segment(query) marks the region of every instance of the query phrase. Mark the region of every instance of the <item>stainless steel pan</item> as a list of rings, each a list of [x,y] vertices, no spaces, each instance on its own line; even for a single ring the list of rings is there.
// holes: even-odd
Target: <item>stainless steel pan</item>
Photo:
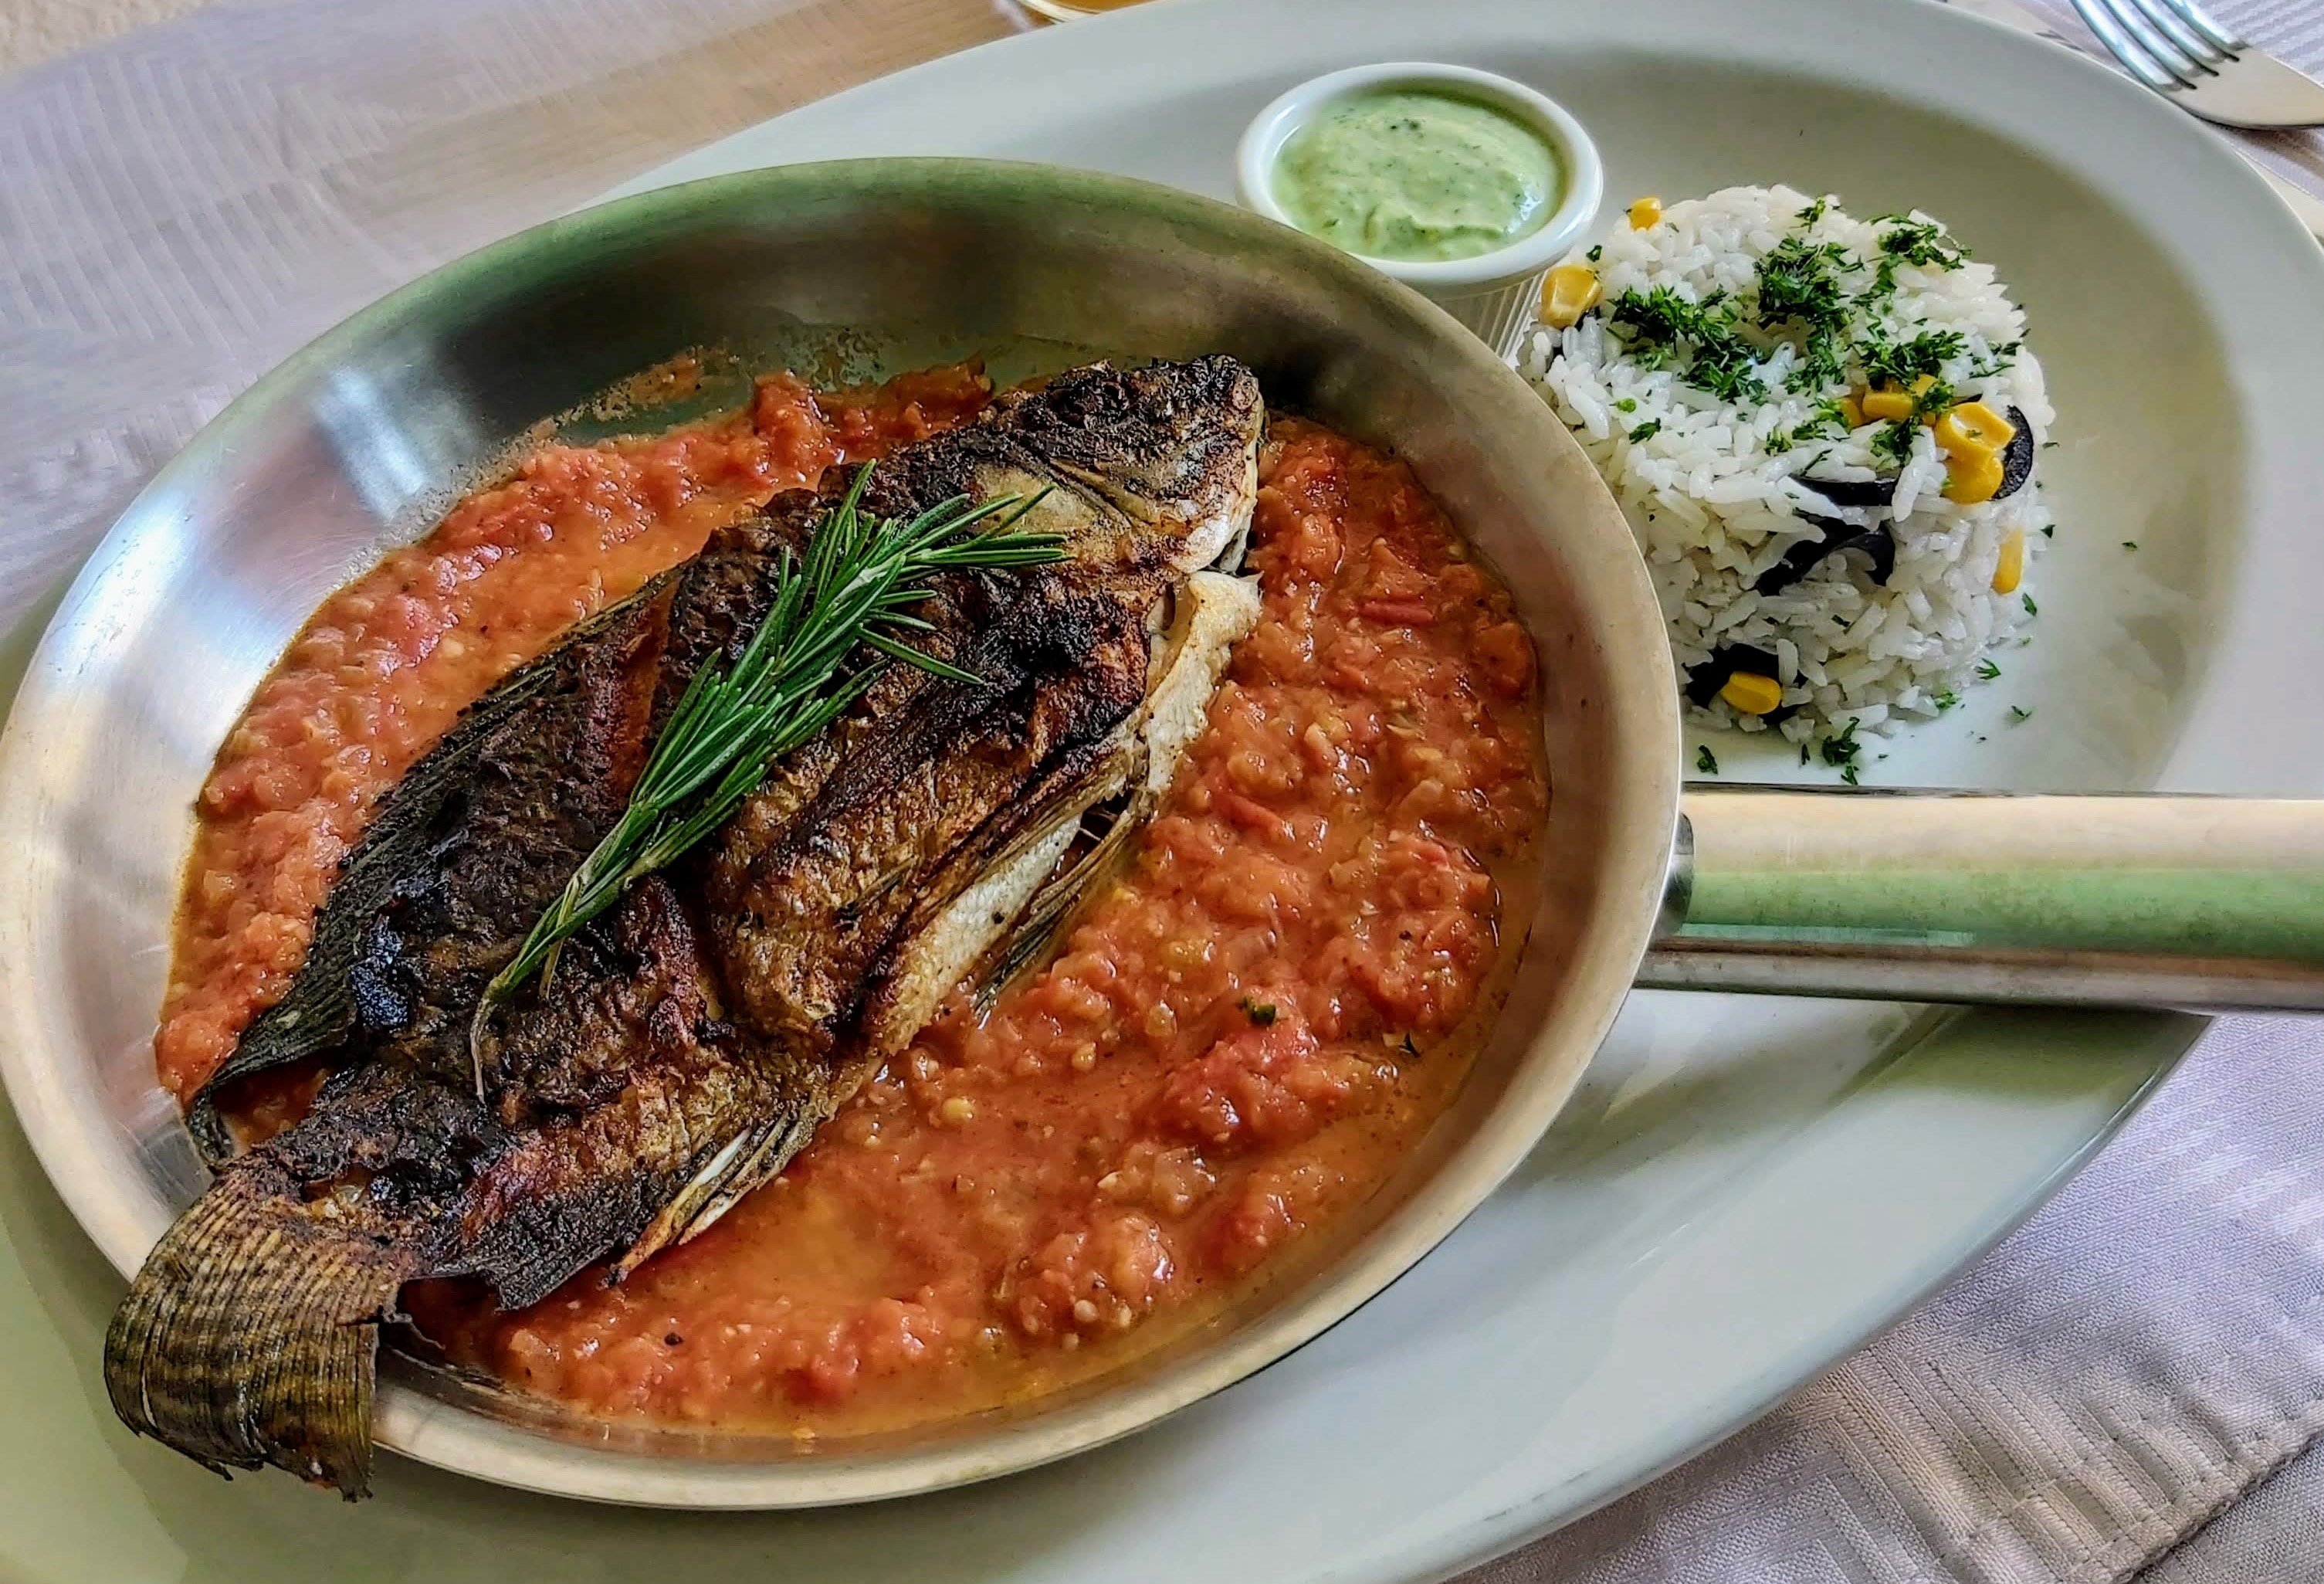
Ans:
[[[1714,791],[1680,795],[1676,686],[1648,583],[1614,503],[1547,409],[1449,317],[1323,245],[1230,208],[1141,183],[1022,165],[882,160],[771,170],[652,193],[537,229],[444,268],[322,337],[235,403],[139,496],[78,579],[40,648],[0,746],[0,809],[13,860],[0,875],[0,1073],[45,1167],[84,1227],[125,1274],[198,1185],[201,1168],[152,1073],[150,1042],[194,792],[249,692],[314,605],[389,542],[420,531],[518,434],[679,349],[705,346],[844,377],[982,353],[1003,379],[1084,358],[1232,351],[1259,369],[1271,399],[1399,450],[1509,582],[1542,655],[1554,794],[1545,882],[1510,911],[1529,930],[1515,987],[1457,1104],[1388,1185],[1216,1328],[1084,1393],[927,1436],[821,1448],[746,1435],[607,1429],[406,1367],[391,1372],[375,1428],[383,1444],[481,1477],[591,1498],[687,1506],[802,1506],[930,1489],[1047,1460],[1132,1431],[1279,1357],[1379,1292],[1480,1203],[1554,1116],[1645,963],[1644,981],[1825,993],[2288,1005],[2318,1004],[2319,822],[2306,806],[2141,800],[1960,800]]]

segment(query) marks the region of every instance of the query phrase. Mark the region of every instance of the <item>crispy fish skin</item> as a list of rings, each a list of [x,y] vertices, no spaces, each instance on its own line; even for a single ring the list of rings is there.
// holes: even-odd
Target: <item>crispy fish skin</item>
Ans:
[[[274,1465],[355,1498],[367,1490],[376,1339],[409,1280],[481,1276],[505,1309],[533,1303],[593,1261],[616,1255],[613,1275],[704,1227],[786,1163],[1037,898],[1095,801],[1156,779],[1184,743],[1189,699],[1204,698],[1257,608],[1246,585],[1202,573],[1248,531],[1263,415],[1256,379],[1229,358],[1124,372],[1096,365],[1000,399],[978,423],[901,450],[874,471],[868,506],[906,515],[953,496],[1048,492],[1025,524],[1063,534],[1068,558],[1030,571],[947,575],[925,609],[927,647],[982,679],[974,688],[891,665],[846,718],[785,760],[722,830],[676,868],[641,881],[565,948],[552,977],[497,1014],[478,1098],[466,1031],[484,987],[622,808],[660,721],[702,662],[738,653],[771,600],[780,552],[805,544],[845,478],[716,534],[701,555],[586,624],[480,700],[388,796],[335,885],[290,994],[259,1017],[189,1111],[217,1177],[150,1255],[106,1335],[106,1381],[120,1417],[217,1470]],[[259,1147],[234,1154],[218,1104],[226,1085],[272,1066],[311,1058],[328,1070],[310,1115]]]

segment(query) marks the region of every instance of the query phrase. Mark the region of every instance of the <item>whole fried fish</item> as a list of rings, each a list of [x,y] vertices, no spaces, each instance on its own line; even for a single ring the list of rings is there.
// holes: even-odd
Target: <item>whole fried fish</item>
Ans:
[[[771,602],[782,551],[804,546],[849,480],[786,496],[514,673],[473,707],[384,800],[320,912],[310,951],[285,999],[256,1018],[189,1113],[217,1175],[152,1252],[107,1332],[106,1383],[121,1418],[217,1470],[272,1464],[355,1497],[367,1489],[376,1345],[408,1281],[480,1276],[504,1309],[533,1304],[591,1262],[613,1255],[613,1278],[702,1229],[779,1170],[979,964],[1015,966],[1008,938],[1053,927],[1083,882],[1159,795],[1257,602],[1248,582],[1205,569],[1238,560],[1254,499],[1262,401],[1248,369],[1215,357],[1128,372],[1095,365],[1001,398],[973,425],[902,449],[873,471],[863,508],[904,518],[953,497],[1040,496],[1020,527],[1063,535],[1066,560],[1034,569],[939,579],[916,643],[982,680],[975,687],[895,663],[839,722],[782,761],[730,821],[679,866],[641,881],[567,946],[548,981],[495,1013],[478,1075],[469,1029],[484,987],[622,810],[660,723],[706,660],[732,663]],[[263,1144],[236,1154],[218,1108],[224,1087],[271,1067],[318,1057],[328,1070],[310,1115]],[[1084,827],[1111,818],[1094,852]]]

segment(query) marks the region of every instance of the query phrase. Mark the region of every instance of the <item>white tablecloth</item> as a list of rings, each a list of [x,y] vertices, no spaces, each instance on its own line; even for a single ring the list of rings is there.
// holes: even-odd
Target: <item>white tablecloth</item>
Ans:
[[[26,618],[161,461],[267,366],[346,313],[449,256],[565,208],[666,157],[851,83],[1030,23],[1004,0],[225,0],[189,17],[0,81],[0,632]],[[1946,1292],[1753,1428],[1631,1497],[1475,1575],[1476,1580],[1634,1584],[2042,1584],[2146,1576],[2159,1584],[2309,1584],[2324,1576],[2324,1449],[2292,1462],[2324,1425],[2324,1024],[2251,1019],[2222,1024],[2125,1135],[2056,1201]],[[2324,6],[2316,0],[2219,0],[2217,9],[2301,63],[2324,65]],[[2324,192],[2324,140],[2301,134],[2255,144],[2273,169]],[[2062,0],[2030,0],[2063,33],[2086,39]]]

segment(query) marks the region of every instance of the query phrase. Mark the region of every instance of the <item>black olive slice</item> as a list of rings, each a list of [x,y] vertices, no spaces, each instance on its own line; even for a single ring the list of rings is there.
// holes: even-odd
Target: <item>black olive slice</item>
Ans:
[[[2003,459],[2004,477],[1993,499],[2006,499],[2022,487],[2030,477],[2034,462],[2036,445],[2033,431],[2021,409],[2012,404],[2005,415],[2015,427],[2015,432],[2005,451]]]
[[[1870,560],[1872,579],[1877,586],[1886,587],[1894,572],[1896,548],[1889,526],[1883,523],[1863,530],[1820,515],[1803,514],[1803,519],[1823,528],[1827,537],[1821,541],[1803,541],[1787,550],[1782,560],[1764,571],[1752,586],[1760,595],[1780,594],[1806,577],[1825,557],[1849,550],[1862,551]]]
[[[1835,548],[1841,550],[1859,550],[1866,552],[1870,561],[1870,577],[1876,586],[1886,588],[1894,573],[1896,550],[1890,524],[1879,523]]]
[[[1700,707],[1707,707],[1735,673],[1741,672],[1774,678],[1779,676],[1777,656],[1766,651],[1745,645],[1726,645],[1714,650],[1709,660],[1687,672],[1683,691],[1688,700]],[[1773,722],[1788,711],[1776,710],[1763,718]]]
[[[1803,519],[1825,529],[1825,537],[1798,542],[1788,548],[1781,560],[1762,572],[1753,584],[1754,591],[1763,595],[1780,594],[1801,580],[1821,560],[1839,547],[1830,535],[1831,528],[1840,528],[1845,538],[1849,526],[1812,514],[1802,514]]]
[[[1835,505],[1852,508],[1870,508],[1892,505],[1897,481],[1894,478],[1876,478],[1868,480],[1830,480],[1801,476],[1795,481],[1814,490]]]

